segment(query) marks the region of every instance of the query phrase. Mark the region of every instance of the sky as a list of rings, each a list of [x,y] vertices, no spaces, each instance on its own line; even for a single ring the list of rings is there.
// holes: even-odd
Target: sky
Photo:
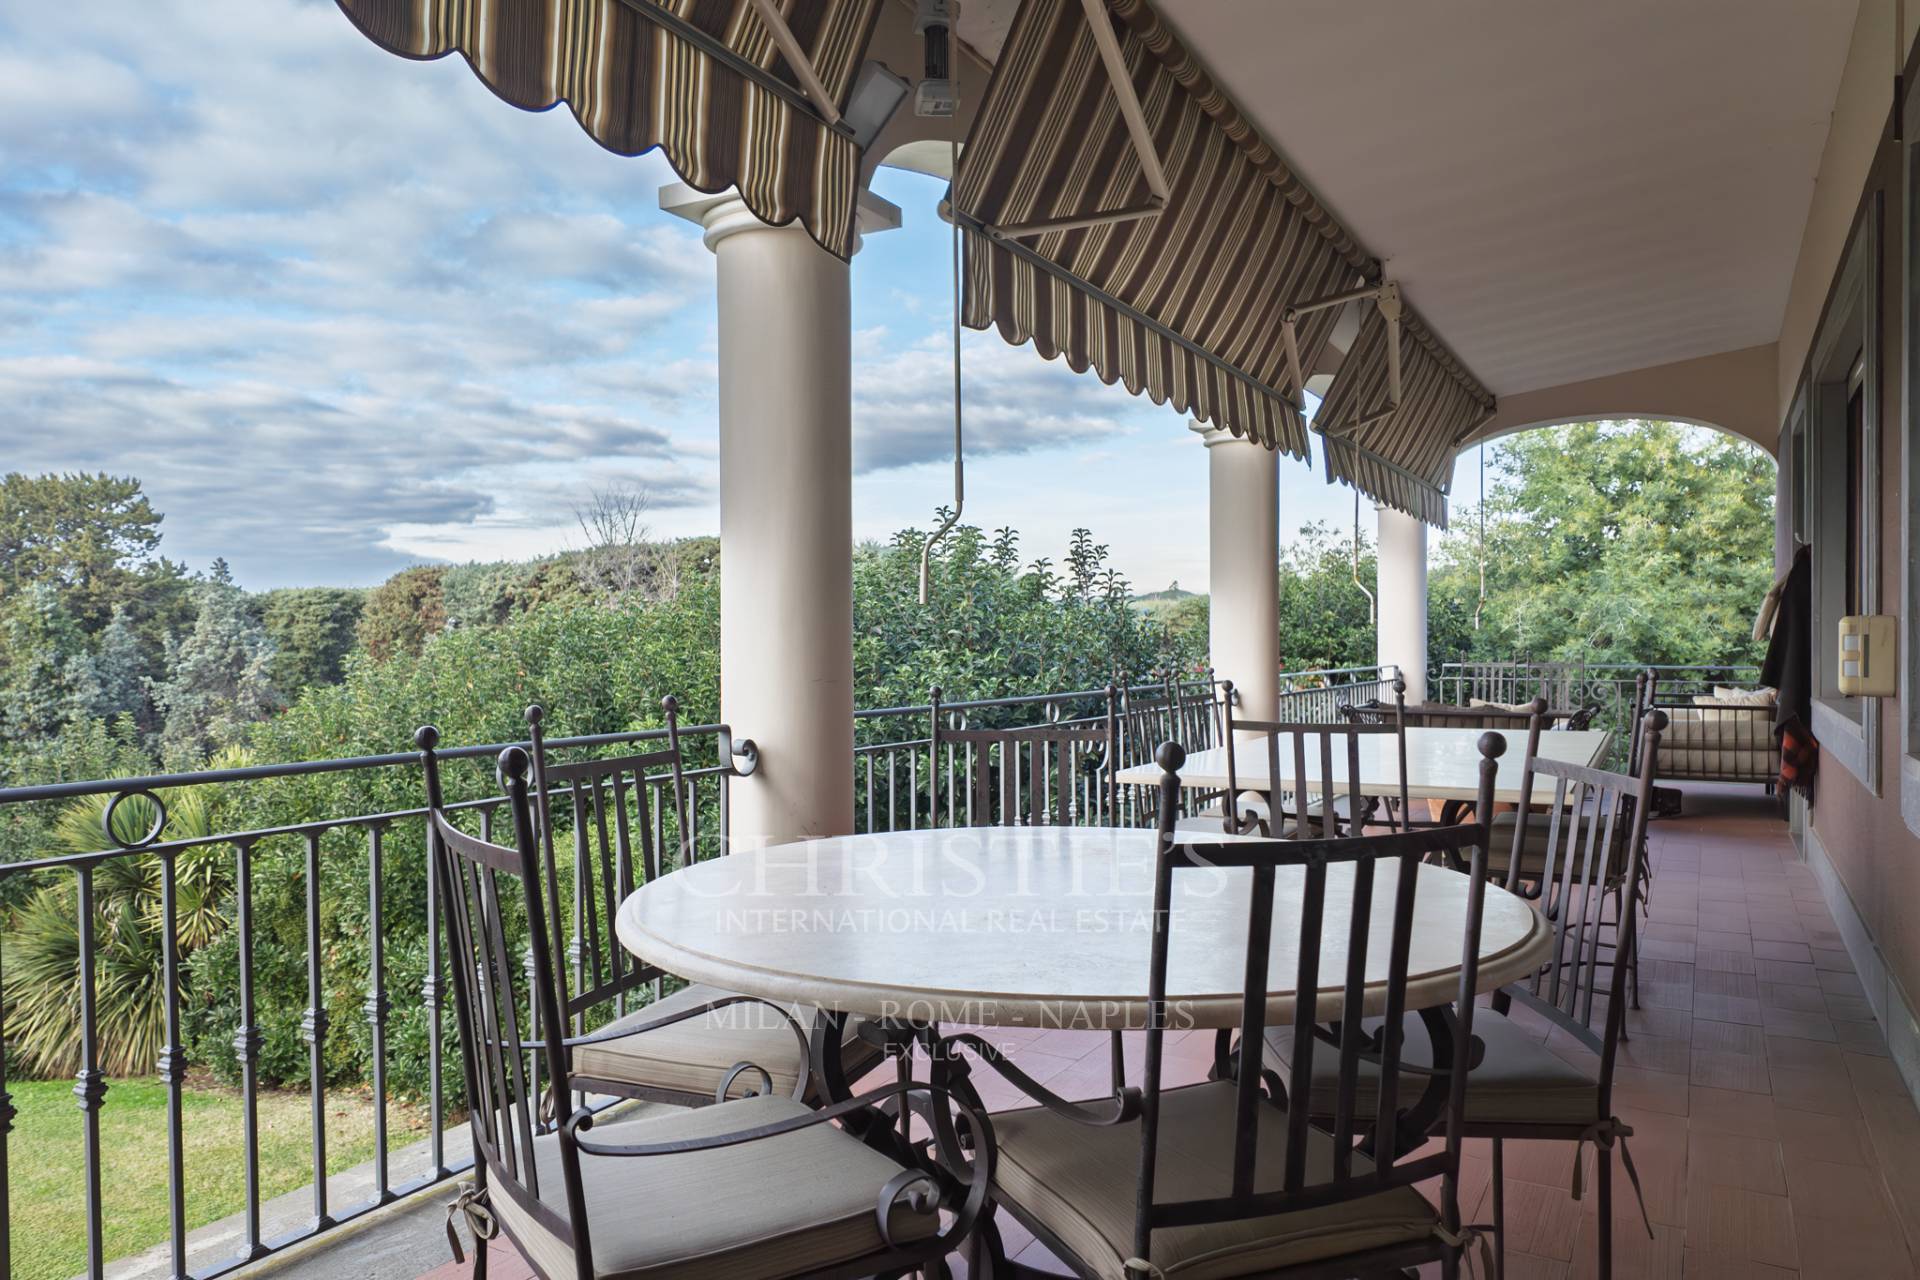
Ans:
[[[423,65],[378,50],[327,0],[125,0],[111,5],[15,4],[0,10],[0,447],[5,471],[100,471],[137,476],[164,519],[162,552],[199,570],[223,556],[243,586],[369,585],[414,562],[528,557],[582,544],[574,510],[596,486],[642,485],[656,537],[717,532],[714,265],[696,227],[659,210],[658,189],[676,178],[659,156],[618,157],[594,145],[565,110],[529,114],[503,104],[455,57]],[[1061,558],[1073,528],[1088,527],[1138,589],[1205,588],[1207,459],[1182,416],[971,330],[963,341],[968,523],[1019,529],[1027,556]],[[902,228],[868,237],[854,264],[854,536],[883,539],[952,500],[949,230],[934,214],[943,183],[883,168],[874,190],[903,209]],[[1309,520],[1349,525],[1354,498],[1297,460],[1281,459],[1282,541]],[[1472,457],[1463,460],[1456,499],[1475,500]]]

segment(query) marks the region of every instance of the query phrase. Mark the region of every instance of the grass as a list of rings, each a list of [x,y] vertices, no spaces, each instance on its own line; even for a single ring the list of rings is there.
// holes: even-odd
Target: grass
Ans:
[[[81,1115],[68,1081],[8,1082],[19,1114],[6,1145],[11,1204],[6,1206],[14,1276],[21,1280],[67,1280],[86,1269],[86,1222]],[[105,1256],[110,1261],[166,1240],[168,1233],[167,1092],[157,1080],[113,1080],[100,1115]],[[185,1089],[182,1104],[188,1229],[218,1220],[245,1207],[245,1184],[241,1097],[235,1092],[203,1083]],[[309,1094],[263,1091],[258,1108],[262,1201],[311,1183],[311,1115]],[[366,1096],[345,1092],[327,1095],[328,1171],[335,1174],[373,1157],[372,1101]],[[390,1150],[426,1134],[425,1113],[389,1103]]]

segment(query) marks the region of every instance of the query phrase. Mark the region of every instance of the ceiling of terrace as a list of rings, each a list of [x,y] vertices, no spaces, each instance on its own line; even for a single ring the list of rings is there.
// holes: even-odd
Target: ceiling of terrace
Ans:
[[[1777,336],[1858,0],[1609,0],[1604,4],[1539,4],[1537,0],[1343,1],[1156,0],[1157,7],[1237,103],[1376,256],[1447,343],[1495,393],[1503,395],[1772,342]],[[989,57],[1002,41],[1018,0],[968,0],[960,34]]]

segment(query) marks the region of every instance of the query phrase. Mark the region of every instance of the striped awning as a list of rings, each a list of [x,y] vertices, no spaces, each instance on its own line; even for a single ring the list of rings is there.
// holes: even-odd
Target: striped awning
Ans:
[[[1055,358],[1206,422],[1302,458],[1309,448],[1280,335],[1287,306],[1351,289],[1379,270],[1206,76],[1143,0],[1107,0],[1140,104],[1166,174],[1169,198],[1157,215],[1026,236],[999,235],[995,230],[1142,208],[1152,196],[1081,0],[1026,0],[1015,20],[979,108],[953,187],[952,204],[965,232],[964,322]],[[1300,327],[1301,358],[1309,370],[1339,317],[1330,310],[1303,318]]]
[[[1401,321],[1402,398],[1389,413],[1387,325],[1377,307],[1368,306],[1359,332],[1314,419],[1313,427],[1321,434],[1329,481],[1347,482],[1381,503],[1443,528],[1457,447],[1493,414],[1494,399],[1410,309]]]
[[[658,147],[678,176],[695,189],[713,194],[735,186],[750,209],[768,224],[785,225],[797,219],[820,245],[845,260],[853,251],[861,156],[850,129],[830,123],[807,99],[797,76],[748,0],[337,0],[344,12],[375,43],[406,58],[435,59],[459,51],[489,88],[512,105],[537,112],[565,101],[587,133],[608,150],[631,156]],[[883,0],[778,0],[776,5],[837,109],[845,107]]]

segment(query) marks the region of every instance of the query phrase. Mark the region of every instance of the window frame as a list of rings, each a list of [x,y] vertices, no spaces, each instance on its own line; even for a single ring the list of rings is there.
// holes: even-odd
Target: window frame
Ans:
[[[1920,704],[1920,628],[1915,625],[1915,607],[1920,604],[1920,546],[1915,540],[1920,528],[1920,449],[1915,442],[1920,430],[1920,353],[1920,266],[1915,263],[1920,250],[1920,105],[1920,95],[1909,94],[1902,105],[1903,221],[1903,263],[1900,312],[1901,412],[1898,419],[1900,434],[1900,534],[1903,562],[1898,599],[1900,647],[1899,695],[1901,740],[1899,785],[1902,817],[1909,830],[1920,836]]]
[[[1842,696],[1837,688],[1837,623],[1847,607],[1848,405],[1856,385],[1861,398],[1857,604],[1863,613],[1879,612],[1881,368],[1880,297],[1882,195],[1876,190],[1869,198],[1850,235],[1840,271],[1814,343],[1803,390],[1810,471],[1807,514],[1813,547],[1813,732],[1826,757],[1847,770],[1873,794],[1881,792],[1878,762],[1881,710],[1878,699]]]

